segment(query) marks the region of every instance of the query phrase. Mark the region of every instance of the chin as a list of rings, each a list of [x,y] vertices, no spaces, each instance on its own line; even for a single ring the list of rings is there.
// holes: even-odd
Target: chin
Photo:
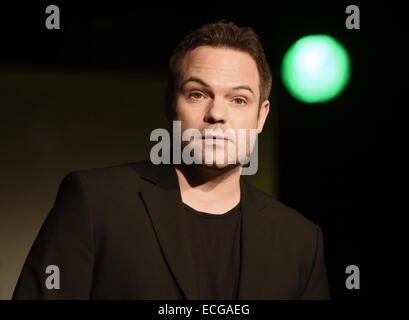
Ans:
[[[237,162],[232,164],[231,163],[229,164],[227,159],[227,157],[223,163],[218,163],[215,159],[213,162],[209,163],[205,163],[203,158],[202,164],[199,164],[200,167],[216,170],[230,169],[238,166],[241,164]]]

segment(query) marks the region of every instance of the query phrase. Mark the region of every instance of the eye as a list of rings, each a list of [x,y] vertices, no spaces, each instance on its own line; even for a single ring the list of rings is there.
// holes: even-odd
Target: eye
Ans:
[[[240,98],[234,98],[233,100],[235,104],[239,105],[243,105],[247,103],[246,102],[244,99]]]
[[[192,92],[189,96],[189,98],[194,98],[192,99],[198,100],[204,97],[202,93],[198,92]]]

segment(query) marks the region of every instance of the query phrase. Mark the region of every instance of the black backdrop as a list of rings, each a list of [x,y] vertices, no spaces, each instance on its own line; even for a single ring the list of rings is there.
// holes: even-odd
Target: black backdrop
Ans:
[[[40,4],[23,4],[1,7],[1,38],[0,67],[33,67],[123,71],[166,74],[168,59],[176,43],[189,31],[201,24],[222,19],[231,20],[240,25],[251,25],[260,36],[273,72],[274,84],[273,93],[277,102],[278,120],[279,198],[321,226],[324,233],[328,274],[333,299],[394,298],[408,297],[406,290],[409,283],[407,274],[405,216],[408,211],[398,204],[405,191],[398,164],[395,148],[400,137],[397,111],[404,108],[405,102],[399,96],[407,82],[400,54],[405,57],[401,42],[408,41],[402,26],[404,11],[392,4],[381,7],[374,4],[358,4],[361,12],[361,30],[349,30],[345,28],[345,8],[349,3],[327,5],[311,3],[300,5],[294,3],[269,5],[255,2],[222,4],[215,2],[191,2],[184,5],[164,7],[158,3],[148,7],[130,6],[127,2],[108,5],[59,2]],[[285,90],[280,80],[280,62],[287,48],[298,38],[311,33],[326,33],[332,35],[346,47],[351,57],[352,69],[351,79],[346,89],[336,100],[326,104],[307,105],[293,99]],[[45,7],[50,4],[58,4],[61,14],[61,30],[50,30],[45,29]],[[359,266],[361,273],[361,290],[347,290],[345,286],[345,267],[352,264]],[[405,143],[398,146],[405,150]],[[394,189],[399,186],[402,194]]]

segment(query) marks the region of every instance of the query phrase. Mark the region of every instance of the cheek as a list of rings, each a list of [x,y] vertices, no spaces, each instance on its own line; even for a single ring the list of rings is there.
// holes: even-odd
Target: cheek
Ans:
[[[180,100],[177,100],[175,108],[177,121],[178,120],[182,121],[182,127],[184,123],[189,122],[189,120],[191,116],[191,110],[189,110],[188,106],[184,103],[182,99],[178,99]]]
[[[180,122],[182,135],[185,130],[190,129],[196,129],[200,127],[200,114],[199,114],[189,106],[183,105],[184,104],[179,104],[176,108],[176,116],[175,120],[181,121]]]
[[[233,125],[234,125],[236,129],[246,129],[257,128],[257,115],[256,115],[252,112],[253,113],[239,115],[235,120]]]
[[[202,111],[202,107],[201,105],[197,103],[194,105],[191,104],[182,97],[178,98],[180,99],[177,99],[175,108],[179,118],[184,119],[194,119],[198,117],[198,116]]]
[[[185,107],[182,100],[183,99],[177,98],[175,104],[175,112],[177,120],[179,120],[184,117],[185,113]]]

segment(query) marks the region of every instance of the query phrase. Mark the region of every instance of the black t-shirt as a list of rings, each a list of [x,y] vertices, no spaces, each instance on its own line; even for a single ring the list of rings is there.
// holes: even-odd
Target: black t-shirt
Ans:
[[[183,203],[188,229],[188,234],[190,241],[190,245],[194,266],[195,279],[199,289],[200,299],[218,300],[222,299],[226,300],[237,299],[237,293],[240,269],[240,242],[241,214],[240,203],[224,214],[212,214],[198,211]]]

